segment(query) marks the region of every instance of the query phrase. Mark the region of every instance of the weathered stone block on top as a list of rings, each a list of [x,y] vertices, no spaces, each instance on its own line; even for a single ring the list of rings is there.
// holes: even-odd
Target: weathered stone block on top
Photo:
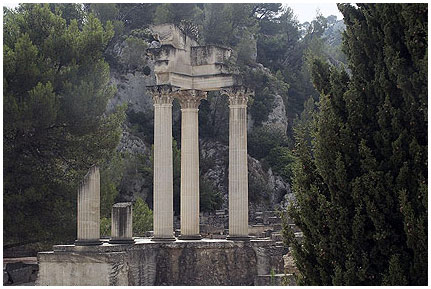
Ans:
[[[150,26],[150,30],[152,31],[155,38],[163,45],[171,45],[178,49],[185,49],[192,46],[198,46],[198,43],[193,39],[183,33],[176,25],[167,23],[168,24],[152,25]]]
[[[219,64],[226,63],[230,57],[232,52],[230,48],[213,45],[208,45],[204,46],[197,46],[191,47],[191,66],[198,66],[212,64]]]
[[[205,91],[218,90],[223,87],[233,86],[239,84],[238,78],[229,71],[226,66],[227,61],[231,55],[231,49],[215,45],[201,46],[193,39],[181,31],[179,28],[172,24],[165,24],[161,25],[150,26],[154,36],[160,43],[160,47],[148,49],[149,53],[154,56],[155,64],[154,70],[156,77],[157,85],[171,85],[180,87],[180,89],[196,89]]]

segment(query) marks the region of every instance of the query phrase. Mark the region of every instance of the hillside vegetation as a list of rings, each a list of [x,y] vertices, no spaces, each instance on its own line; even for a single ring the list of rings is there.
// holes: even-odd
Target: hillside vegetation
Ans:
[[[234,51],[228,65],[235,68],[247,86],[256,91],[248,106],[249,214],[259,210],[279,210],[289,214],[304,234],[303,244],[298,244],[287,229],[284,235],[286,243],[291,247],[299,270],[298,281],[306,285],[427,285],[427,4],[388,4],[338,5],[345,20],[317,15],[312,22],[298,23],[293,10],[280,4],[266,3],[202,4],[194,3],[21,4],[15,9],[3,8],[4,192],[4,249],[23,245],[46,249],[56,243],[72,243],[76,237],[76,198],[78,183],[93,164],[101,166],[101,202],[102,234],[109,234],[109,221],[112,203],[132,200],[136,211],[134,233],[140,235],[152,227],[153,137],[153,105],[146,87],[155,84],[154,63],[147,51],[154,39],[149,28],[152,24],[172,23],[202,44],[214,44],[231,47]],[[228,107],[226,98],[217,92],[210,92],[199,108],[200,178],[200,210],[205,213],[228,207]],[[180,200],[181,113],[179,103],[173,102],[174,211],[178,216]]]

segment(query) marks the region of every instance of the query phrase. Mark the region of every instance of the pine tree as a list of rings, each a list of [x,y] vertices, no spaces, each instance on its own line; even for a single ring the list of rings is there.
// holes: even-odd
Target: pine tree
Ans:
[[[292,215],[304,233],[304,245],[293,243],[294,253],[303,283],[313,285],[427,285],[427,40],[427,4],[358,4],[357,8],[350,5],[338,5],[346,24],[343,48],[349,59],[350,77],[345,72],[318,61],[313,63],[313,83],[321,95],[318,112],[308,128],[311,144],[305,138],[304,128],[300,126],[296,129],[296,138],[299,148],[294,180],[297,203],[291,210]]]
[[[76,224],[74,220],[77,184],[92,164],[97,164],[109,155],[118,143],[121,131],[119,130],[124,114],[123,110],[110,115],[104,115],[107,101],[115,92],[115,87],[109,85],[109,67],[102,57],[105,48],[114,33],[108,22],[105,29],[92,14],[85,16],[85,22],[80,23],[75,19],[70,20],[69,24],[60,16],[64,13],[60,8],[51,10],[52,6],[39,4],[22,4],[15,10],[4,10],[4,73],[3,77],[4,123],[4,233],[5,243],[9,245],[42,241],[70,241],[75,237]],[[79,6],[67,7],[81,9]],[[69,16],[75,14],[68,11]]]

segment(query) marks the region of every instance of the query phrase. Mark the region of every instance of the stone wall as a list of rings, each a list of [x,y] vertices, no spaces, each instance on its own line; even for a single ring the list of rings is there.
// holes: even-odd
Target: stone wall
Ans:
[[[42,252],[38,254],[39,270],[37,285],[135,285],[229,285],[233,286],[244,285],[254,285],[255,276],[283,271],[282,249],[272,241],[265,240],[246,242],[239,242],[205,239],[197,241],[178,241],[170,243],[156,243],[146,239],[138,239],[134,245],[111,245],[106,243],[101,246],[78,247],[73,245],[55,246],[53,252]]]

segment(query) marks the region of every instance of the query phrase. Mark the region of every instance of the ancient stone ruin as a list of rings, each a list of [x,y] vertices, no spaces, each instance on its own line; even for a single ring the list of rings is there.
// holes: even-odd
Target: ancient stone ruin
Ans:
[[[75,243],[77,245],[99,245],[103,243],[100,240],[100,174],[98,166],[93,166],[84,178],[80,185],[78,192],[78,196],[77,207],[78,211],[77,218],[77,239]]]
[[[133,230],[132,223],[132,203],[125,202],[127,203],[117,203],[113,205],[112,210],[111,239],[110,237],[109,243],[114,244],[130,244],[134,242],[132,236]]]
[[[78,238],[74,245],[57,245],[52,252],[42,252],[37,255],[40,266],[37,285],[247,285],[262,284],[274,272],[283,272],[283,257],[284,249],[277,240],[268,239],[250,240],[248,218],[247,133],[247,100],[254,93],[242,85],[234,74],[229,73],[226,62],[230,55],[230,49],[216,46],[201,46],[174,25],[167,24],[151,27],[159,43],[149,50],[156,60],[155,71],[157,85],[148,88],[152,93],[154,105],[154,238],[132,238],[132,207],[130,203],[116,203],[112,209],[112,237],[108,240],[100,240],[99,230],[100,206],[100,175],[97,167],[91,168],[78,190]],[[199,189],[198,109],[201,99],[205,99],[208,91],[219,90],[228,96],[229,106],[229,191],[228,236],[223,239],[202,239],[200,232]],[[181,188],[180,233],[178,239],[174,237],[172,133],[172,102],[175,97],[180,101],[182,115],[181,138],[182,143],[181,158]]]
[[[253,94],[248,88],[239,85],[235,75],[229,73],[225,63],[231,55],[231,49],[215,46],[200,46],[196,41],[185,34],[178,28],[171,24],[166,24],[152,27],[155,36],[160,44],[149,50],[155,59],[155,72],[157,85],[150,88],[153,96],[154,108],[154,240],[173,240],[173,189],[172,130],[172,102],[174,98],[178,98],[181,105],[182,118],[181,131],[182,148],[181,153],[181,207],[180,211],[181,219],[181,239],[200,239],[199,228],[199,159],[198,136],[198,109],[201,99],[205,99],[208,91],[219,90],[228,95],[230,112],[229,131],[229,238],[248,239],[248,190],[247,167],[247,105],[248,97]]]

